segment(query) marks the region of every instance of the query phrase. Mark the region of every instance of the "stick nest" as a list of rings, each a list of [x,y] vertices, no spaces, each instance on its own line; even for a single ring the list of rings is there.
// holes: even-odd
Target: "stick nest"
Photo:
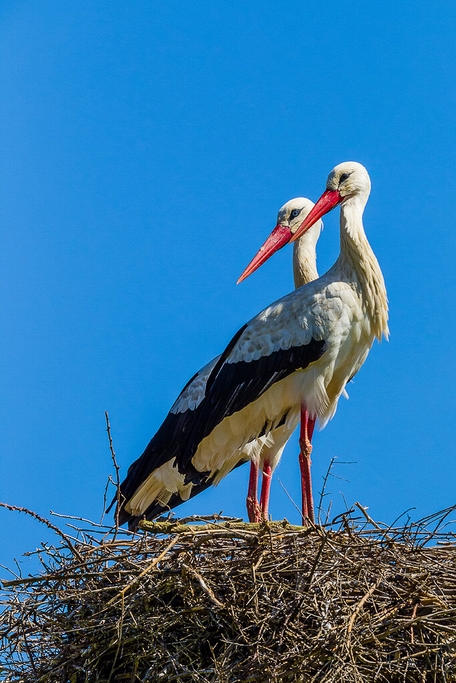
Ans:
[[[1,623],[0,679],[6,683],[37,681],[45,683],[168,682],[230,683],[235,682],[399,682],[456,681],[456,546],[453,533],[441,530],[453,509],[396,529],[372,522],[360,504],[331,525],[307,528],[293,527],[285,522],[254,525],[219,517],[144,524],[143,533],[134,535],[118,531],[108,535],[97,525],[70,536],[59,530],[59,544],[37,550],[44,570],[39,575],[3,581]]]

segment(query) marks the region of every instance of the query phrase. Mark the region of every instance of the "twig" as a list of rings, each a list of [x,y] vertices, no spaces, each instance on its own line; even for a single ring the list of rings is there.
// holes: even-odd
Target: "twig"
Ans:
[[[185,517],[179,518],[179,523],[183,524],[187,524],[189,522],[194,522],[207,521],[216,524],[220,521],[233,522],[243,522],[242,518],[238,517],[224,516],[221,512],[216,514],[208,515],[193,515]],[[169,519],[164,521],[170,521]]]
[[[323,478],[323,485],[320,494],[319,502],[317,508],[317,517],[318,523],[321,523],[321,517],[323,502],[323,500],[326,494],[325,492],[329,477],[336,458],[332,457],[331,459],[325,475]]]
[[[203,590],[209,597],[214,604],[220,608],[225,608],[225,605],[217,599],[214,593],[210,587],[206,584],[203,578],[195,569],[188,565],[182,562],[182,567],[192,575],[196,578]]]
[[[299,514],[299,517],[302,518],[302,511],[299,507],[295,502],[282,482],[280,478],[277,477],[277,480],[288,498],[292,504]]]
[[[21,512],[30,516],[45,525],[50,529],[54,531],[63,540],[65,544],[78,559],[82,559],[78,551],[73,544],[67,535],[60,529],[45,518],[34,512],[24,507],[16,506],[7,504],[3,502],[0,502],[0,506],[13,511]]]
[[[114,602],[120,597],[123,598],[128,591],[141,579],[157,565],[166,555],[171,548],[176,544],[179,539],[179,536],[175,536],[167,546],[163,552],[151,562],[149,566],[145,569],[126,586],[115,596],[108,601],[107,606],[111,605]]]
[[[180,520],[159,522],[144,520],[139,523],[139,528],[150,533],[157,534],[193,534],[225,532],[230,531],[234,535],[239,532],[252,534],[262,530],[265,531],[296,532],[301,533],[308,530],[308,527],[292,525],[285,519],[281,521],[267,522],[220,522],[209,524],[182,524]]]
[[[117,531],[119,528],[119,519],[121,503],[120,473],[120,466],[118,465],[114,448],[108,411],[105,411],[106,429],[108,437],[111,456],[115,472],[115,476],[116,496],[115,527],[114,538],[116,537]]]
[[[123,627],[125,612],[125,606],[124,595],[122,595],[121,611],[121,615],[117,627],[117,646],[112,663],[107,683],[111,681],[118,658],[121,646],[122,646],[122,635]]]
[[[347,628],[347,634],[350,635],[353,629],[353,627],[356,618],[369,598],[370,598],[380,584],[382,579],[380,577],[369,589],[361,599],[356,606],[349,620]]]
[[[366,519],[377,531],[381,532],[382,536],[392,543],[395,541],[391,538],[386,531],[379,526],[367,513],[367,508],[363,507],[359,502],[355,502],[354,504],[362,513]]]
[[[113,526],[104,525],[100,523],[95,522],[89,519],[79,516],[66,514],[62,513],[58,513],[50,509],[50,514],[53,516],[64,519],[69,519],[82,522],[89,524],[94,527],[99,527],[107,531],[111,530]]]

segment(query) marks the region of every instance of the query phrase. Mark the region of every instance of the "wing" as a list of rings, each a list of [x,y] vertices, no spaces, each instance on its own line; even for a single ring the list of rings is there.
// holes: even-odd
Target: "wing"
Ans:
[[[164,421],[149,443],[142,455],[130,466],[125,480],[121,485],[122,496],[127,500],[132,496],[139,485],[154,471],[167,462],[175,459],[179,460],[179,456],[183,451],[189,435],[193,430],[193,425],[199,418],[199,410],[207,389],[207,384],[214,373],[216,374],[233,347],[248,325],[244,325],[234,336],[221,356],[216,357],[196,373],[186,384],[173,405]],[[186,482],[191,481],[195,484],[199,483],[187,473]]]
[[[121,496],[126,503],[135,492],[140,484],[155,470],[165,463],[176,458],[182,449],[182,445],[191,429],[195,414],[205,394],[207,380],[220,358],[216,357],[189,380],[182,390],[164,421],[139,458],[131,464],[125,479],[121,484]],[[123,505],[120,515],[120,523],[124,523],[130,517]]]
[[[300,296],[296,297],[296,291],[266,309],[238,332],[219,359],[207,381],[205,397],[199,406],[197,419],[194,420],[192,430],[177,463],[180,472],[185,475],[190,468],[192,459],[203,439],[207,436],[226,418],[242,410],[258,399],[276,383],[298,370],[304,369],[322,356],[326,349],[325,339],[321,337],[321,331],[315,330],[306,317],[298,313]],[[251,439],[261,434],[251,434]],[[277,415],[279,421],[284,415]]]
[[[129,513],[122,511],[121,521],[146,514],[150,518],[195,495],[245,460],[243,447],[288,419],[288,413],[298,407],[301,399],[299,393],[294,392],[282,400],[275,389],[274,400],[269,402],[272,387],[297,371],[305,369],[320,358],[325,352],[332,353],[331,330],[334,322],[343,312],[344,306],[339,294],[321,286],[321,280],[309,284],[284,297],[263,311],[237,332],[221,356],[195,375],[181,393],[164,422],[141,456],[130,468],[126,479],[122,484],[122,491]],[[243,414],[243,409],[255,403],[255,410],[260,406],[253,425],[248,410]],[[334,302],[328,311],[324,301],[334,297]],[[234,420],[237,432],[228,436]],[[204,440],[204,454],[197,450]],[[262,410],[268,401],[268,411]],[[222,436],[223,447],[219,440]]]
[[[122,522],[119,520],[121,525],[128,520],[128,526],[130,530],[134,530],[138,525],[139,521],[144,520],[152,520],[160,515],[168,513],[172,509],[185,502],[178,493],[174,493],[166,505],[162,505],[155,499],[144,512],[144,513],[138,516],[125,515]],[[201,482],[192,486],[189,498],[190,499],[201,493],[214,484],[209,477],[210,473],[204,473]],[[238,462],[233,469],[234,469],[248,462],[247,458]]]

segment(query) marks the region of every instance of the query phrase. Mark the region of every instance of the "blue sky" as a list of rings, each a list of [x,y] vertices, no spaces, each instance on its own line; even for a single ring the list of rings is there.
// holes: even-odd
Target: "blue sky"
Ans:
[[[314,437],[314,485],[317,492],[332,457],[357,463],[338,466],[328,488],[335,513],[359,499],[375,518],[390,522],[410,506],[416,519],[456,502],[454,377],[456,213],[455,152],[456,147],[455,6],[451,1],[390,3],[294,1],[286,2],[165,2],[62,0],[16,2],[4,0],[0,8],[0,166],[0,377],[0,499],[48,515],[50,510],[99,520],[110,461],[103,411],[109,410],[115,447],[123,472],[142,451],[189,376],[221,350],[244,321],[292,288],[291,248],[284,249],[239,287],[234,283],[275,224],[277,209],[298,194],[317,199],[334,164],[347,160],[361,161],[370,171],[373,186],[364,225],[385,274],[391,309],[391,341],[375,346],[330,425]],[[248,473],[245,467],[177,511],[182,514],[223,512],[243,516]],[[50,537],[40,524],[0,509],[2,536],[0,561],[6,564]],[[297,522],[299,516],[280,485],[299,503],[298,444],[294,438],[287,448],[272,489],[271,515]],[[332,264],[338,253],[338,215],[328,215],[318,249],[320,273]]]

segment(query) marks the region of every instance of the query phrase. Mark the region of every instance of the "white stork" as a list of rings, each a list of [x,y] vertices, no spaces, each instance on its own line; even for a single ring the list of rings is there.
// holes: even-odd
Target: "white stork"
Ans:
[[[293,332],[293,347],[302,336],[301,328],[311,333],[312,340],[325,340],[322,356],[292,375],[301,388],[301,414],[300,457],[303,519],[313,519],[313,506],[310,473],[311,440],[316,420],[323,426],[334,416],[340,395],[345,393],[345,385],[358,371],[364,362],[375,338],[381,341],[382,337],[388,338],[388,302],[382,273],[364,232],[362,217],[371,187],[369,175],[364,167],[356,162],[346,162],[335,167],[328,177],[326,190],[297,230],[288,237],[293,241],[300,239],[315,222],[338,205],[341,205],[340,226],[340,256],[332,268],[320,278],[289,296],[288,308],[293,320],[288,329]],[[286,237],[279,241],[273,232],[240,277],[239,282],[246,278],[287,242]],[[295,307],[295,302],[299,302],[300,312]],[[284,385],[293,383],[291,378]]]
[[[280,441],[283,445],[275,455],[264,446],[259,457],[252,457],[247,500],[247,510],[250,522],[257,522],[268,519],[268,507],[272,475],[279,462],[285,446],[291,435],[290,429],[285,427],[283,437]],[[322,227],[322,221],[318,221],[294,243],[293,256],[293,273],[295,289],[318,278],[316,259],[316,246]],[[315,205],[308,199],[299,197],[289,201],[278,212],[277,224],[267,242],[262,248],[275,251],[290,241],[290,237]],[[313,507],[310,471],[311,440],[313,432],[313,424],[309,423],[307,411],[303,410],[301,415],[300,456],[301,471],[305,462],[308,474],[307,481],[302,480],[303,519],[309,518],[313,520]],[[262,472],[262,482],[260,502],[258,502],[257,496],[259,468]],[[274,444],[278,443],[278,430],[273,431]],[[247,273],[237,281],[239,282],[247,277]]]
[[[214,370],[221,362],[220,355],[197,372],[185,386],[173,405],[166,419],[139,459],[132,464],[121,486],[121,491],[124,502],[120,512],[120,523],[127,521],[133,529],[141,518],[151,519],[215,484],[232,468],[250,460],[251,468],[247,501],[247,507],[250,521],[267,520],[270,483],[272,474],[280,459],[284,448],[296,425],[292,422],[278,425],[274,430],[264,432],[238,449],[234,459],[235,463],[212,479],[204,471],[197,482],[193,474],[190,486],[183,484],[176,468],[182,441],[192,428],[192,421],[198,417],[197,409],[205,396],[207,383]],[[316,266],[316,246],[321,230],[321,221],[317,221],[294,245],[293,260],[294,281],[297,287],[318,277]],[[309,199],[298,197],[284,204],[278,212],[277,225],[274,231],[276,245],[280,241],[287,242],[314,205]],[[258,503],[257,496],[259,468],[263,475],[261,498]],[[150,488],[151,479],[161,484],[161,490],[157,492],[157,486]],[[164,450],[169,458],[164,462]],[[144,481],[150,481],[147,486],[143,488]],[[179,486],[175,485],[177,476]]]
[[[364,232],[362,214],[370,192],[370,180],[365,168],[356,162],[347,162],[336,167],[329,176],[326,190],[308,216],[297,229],[288,231],[288,236],[273,234],[240,278],[243,279],[288,241],[297,239],[322,216],[337,205],[341,205],[340,237],[341,251],[338,260],[326,274],[273,303],[238,331],[215,365],[207,381],[204,397],[193,412],[191,421],[170,413],[152,441],[151,460],[142,456],[130,469],[122,490],[125,500],[121,521],[140,516],[152,517],[186,499],[211,483],[216,483],[243,460],[242,453],[247,444],[283,426],[291,432],[296,427],[303,406],[311,422],[318,419],[322,427],[333,416],[346,384],[362,366],[374,341],[388,335],[388,311],[386,291],[381,270]]]

